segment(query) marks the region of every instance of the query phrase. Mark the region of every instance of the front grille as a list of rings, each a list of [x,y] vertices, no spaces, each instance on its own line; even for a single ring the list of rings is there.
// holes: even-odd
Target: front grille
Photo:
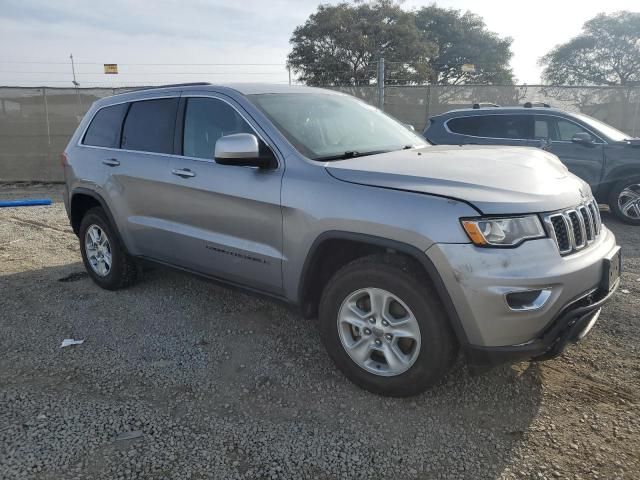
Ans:
[[[601,228],[601,220],[597,204],[594,199],[586,204],[570,209],[545,215],[544,219],[547,230],[550,236],[556,243],[561,255],[567,255],[580,250],[586,247],[596,239],[600,232]]]

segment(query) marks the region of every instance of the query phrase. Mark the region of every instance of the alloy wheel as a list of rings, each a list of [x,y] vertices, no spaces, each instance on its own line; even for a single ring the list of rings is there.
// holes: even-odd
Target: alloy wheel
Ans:
[[[621,191],[618,197],[618,205],[621,212],[630,219],[636,220],[640,219],[640,184],[631,184]]]
[[[85,234],[85,250],[86,256],[91,267],[94,272],[101,277],[105,277],[110,273],[112,264],[112,254],[109,240],[104,230],[99,225],[91,224]]]
[[[415,316],[410,309],[399,297],[388,291],[377,288],[364,288],[356,291],[348,295],[340,307],[337,320],[337,326],[341,343],[352,360],[360,367],[371,373],[382,376],[396,376],[408,370],[415,362],[420,352],[421,338],[419,325]]]

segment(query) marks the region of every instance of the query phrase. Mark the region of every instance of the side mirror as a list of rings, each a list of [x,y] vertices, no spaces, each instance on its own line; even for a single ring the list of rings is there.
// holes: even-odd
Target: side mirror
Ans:
[[[548,150],[550,147],[550,143],[548,139],[547,139],[542,138],[538,139],[539,144],[538,147],[539,148],[543,150]]]
[[[571,140],[573,143],[585,145],[591,145],[593,144],[593,140],[590,134],[585,132],[579,132],[574,135]]]
[[[249,166],[253,167],[266,168],[271,165],[271,160],[260,155],[260,148],[258,140],[255,135],[246,133],[238,133],[220,137],[215,144],[215,152],[214,154],[216,163],[225,165],[242,166]]]

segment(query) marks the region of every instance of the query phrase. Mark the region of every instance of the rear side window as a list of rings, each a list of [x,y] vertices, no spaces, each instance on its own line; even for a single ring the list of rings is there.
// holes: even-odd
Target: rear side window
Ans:
[[[529,117],[525,115],[478,115],[478,116],[455,118],[448,121],[447,126],[454,133],[479,137],[506,139],[528,139],[528,133]]]
[[[173,152],[175,122],[178,103],[178,98],[146,100],[132,103],[124,123],[121,145],[123,149],[169,154]]]
[[[243,118],[238,114],[236,110],[225,102],[211,98],[189,98],[187,101],[184,122],[183,147],[183,155],[191,157],[213,160],[216,142],[220,137],[240,133],[256,134]]]
[[[129,104],[119,104],[102,108],[97,112],[85,134],[83,141],[85,145],[113,148],[118,148],[119,144],[123,118]]]

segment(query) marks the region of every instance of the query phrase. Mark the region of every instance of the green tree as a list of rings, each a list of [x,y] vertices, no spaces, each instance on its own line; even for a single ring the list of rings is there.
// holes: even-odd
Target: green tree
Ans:
[[[377,60],[382,57],[386,60],[386,84],[460,84],[464,83],[513,84],[513,75],[508,65],[511,57],[511,38],[502,38],[487,29],[482,19],[474,14],[453,9],[442,9],[434,5],[410,12],[404,11],[394,0],[378,0],[373,2],[342,3],[337,5],[323,5],[302,25],[296,28],[291,38],[292,50],[288,57],[288,64],[305,83],[313,85],[369,85],[376,77]],[[468,62],[476,66],[476,72],[463,72],[461,66]]]
[[[335,5],[320,5],[316,13],[312,14],[304,24],[295,29],[290,41],[293,47],[288,57],[288,64],[298,75],[300,80],[311,85],[368,85],[375,79],[378,59],[384,57],[395,78],[406,77],[415,78],[420,69],[417,64],[424,63],[430,51],[429,46],[420,41],[420,36],[411,14],[402,10],[399,5],[390,0],[380,0],[375,2],[350,4],[346,3]]]
[[[546,55],[540,59],[540,65],[544,66],[543,77],[545,81],[553,85],[587,85],[632,86],[640,84],[640,13],[622,11],[610,15],[600,14],[584,24],[582,33],[568,42],[557,46]]]
[[[513,84],[513,74],[509,66],[512,55],[511,49],[512,39],[508,37],[502,38],[487,29],[482,17],[468,11],[463,14],[460,10],[439,8],[435,4],[418,10],[415,15],[416,24],[421,33],[422,42],[435,45],[435,53],[429,58],[429,83],[445,85],[470,84]],[[463,64],[473,64],[476,72],[464,72],[462,68]]]

